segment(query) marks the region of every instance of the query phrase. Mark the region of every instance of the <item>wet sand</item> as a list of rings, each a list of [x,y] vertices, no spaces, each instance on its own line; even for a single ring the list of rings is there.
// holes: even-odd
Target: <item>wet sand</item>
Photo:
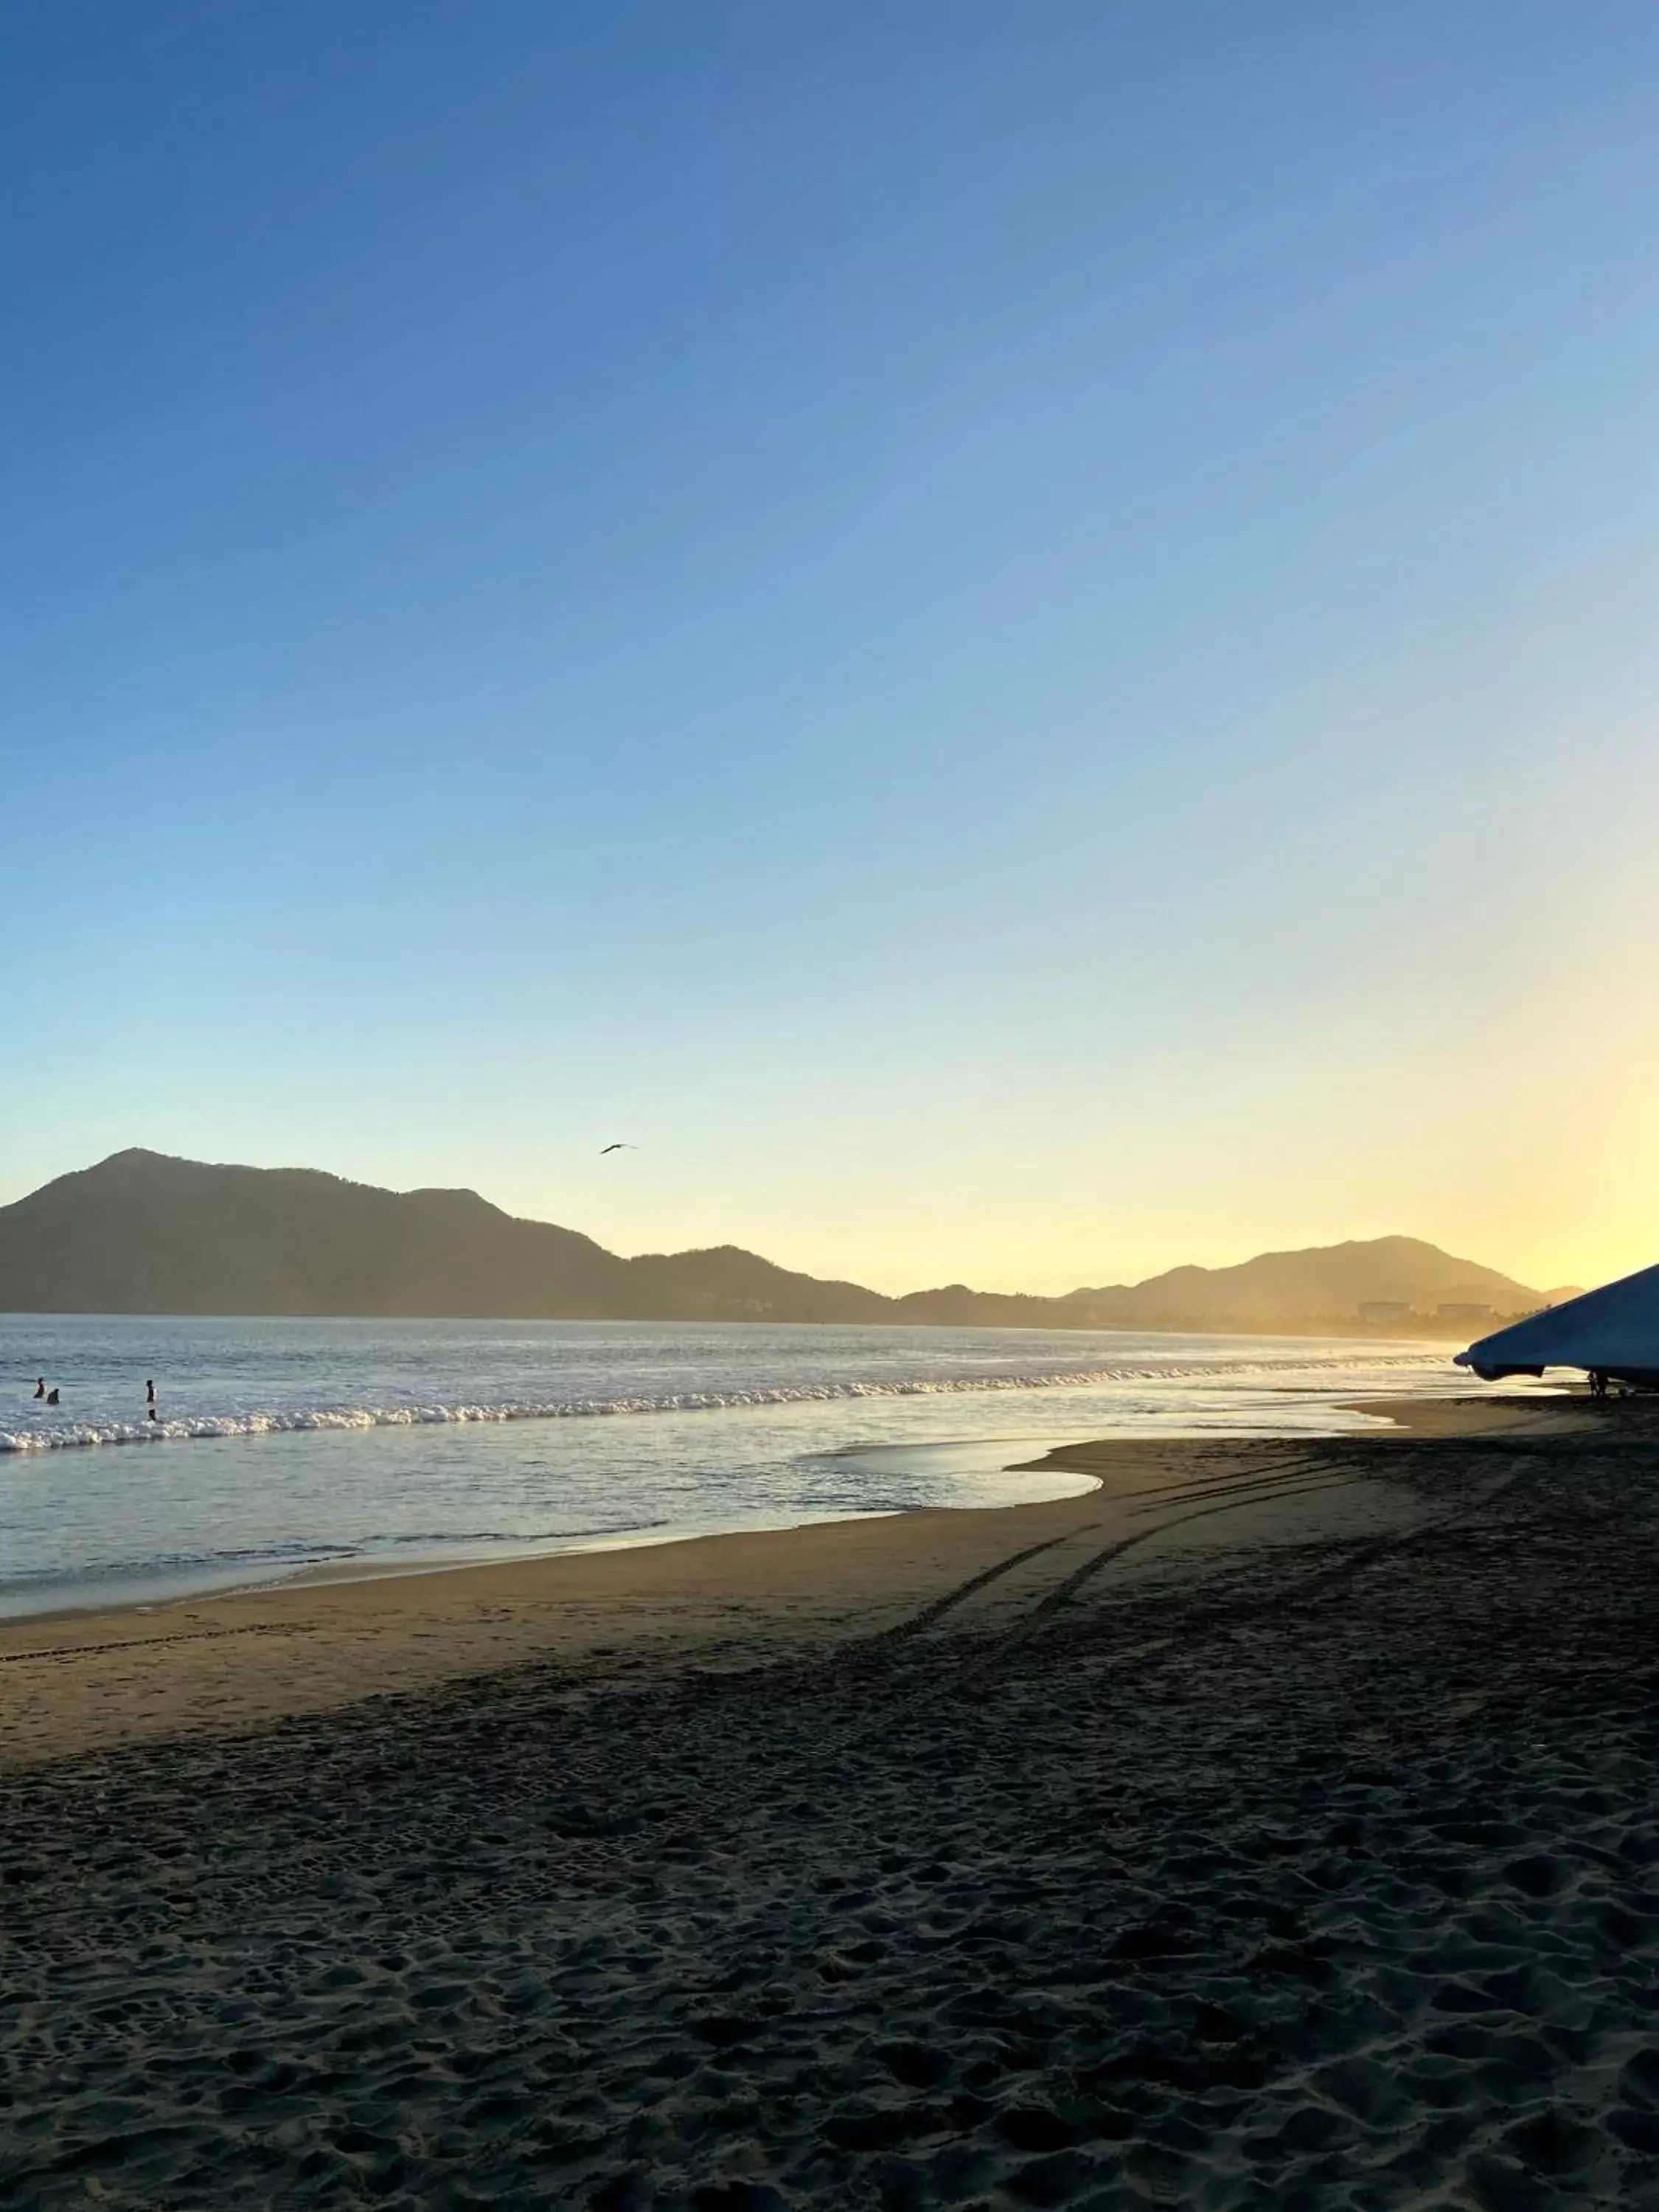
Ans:
[[[8,2207],[587,2205],[759,2212],[782,2205],[1659,2206],[1658,1418],[1637,1401],[1549,1411],[1490,1401],[1358,1437],[1095,1444],[1065,1455],[1102,1486],[1066,1504],[902,1519],[15,1625],[0,1635],[0,2191]]]
[[[1291,1449],[1277,1442],[1113,1441],[1050,1454],[1042,1464],[1077,1466],[1096,1486],[1078,1498],[1002,1510],[933,1511],[419,1573],[295,1577],[256,1589],[0,1623],[0,1769],[145,1738],[233,1731],[385,1693],[408,1692],[538,1658],[637,1679],[685,1661],[729,1667],[895,1629],[947,1595],[958,1621],[994,1614],[1044,1586],[1060,1545],[1135,1536],[1119,1574],[1132,1572],[1169,1550],[1250,1535],[1368,1527],[1410,1510],[1395,1488],[1346,1476],[1342,1481],[1242,1491],[1224,1517],[1206,1513],[1148,1540],[1149,1523],[1166,1520],[1159,1499],[1203,1469],[1285,1462]]]

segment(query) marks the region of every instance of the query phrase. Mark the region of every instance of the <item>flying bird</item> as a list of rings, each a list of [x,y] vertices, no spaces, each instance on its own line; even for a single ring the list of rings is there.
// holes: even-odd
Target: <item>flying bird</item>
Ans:
[[[618,1140],[601,1148],[601,1157],[619,1149],[637,1149],[637,1146],[622,1140]]]

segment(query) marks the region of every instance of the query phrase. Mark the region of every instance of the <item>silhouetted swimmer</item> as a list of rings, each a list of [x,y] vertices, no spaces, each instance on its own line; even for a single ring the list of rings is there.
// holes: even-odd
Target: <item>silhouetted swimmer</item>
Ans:
[[[155,1384],[154,1379],[149,1379],[146,1383],[146,1390],[147,1402],[153,1406],[155,1402],[156,1395]]]
[[[57,1407],[60,1401],[60,1395],[59,1389],[55,1387],[46,1394],[46,1403],[49,1406]]]
[[[1605,1398],[1608,1394],[1608,1378],[1606,1372],[1598,1369],[1589,1370],[1589,1395],[1596,1398]]]
[[[38,1377],[37,1382],[37,1387],[33,1395],[37,1401],[46,1398],[46,1393],[44,1377]]]

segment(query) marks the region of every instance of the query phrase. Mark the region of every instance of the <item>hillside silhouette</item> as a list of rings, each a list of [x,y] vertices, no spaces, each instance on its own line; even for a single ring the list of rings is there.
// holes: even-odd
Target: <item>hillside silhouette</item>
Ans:
[[[892,1298],[853,1283],[815,1279],[732,1246],[623,1259],[575,1231],[512,1217],[469,1189],[381,1190],[315,1170],[203,1164],[134,1148],[55,1180],[0,1211],[0,1309],[9,1311],[506,1318],[654,1319],[1245,1330],[1329,1328],[1359,1333],[1362,1302],[1395,1299],[1431,1318],[1437,1305],[1455,1300],[1517,1315],[1545,1302],[1539,1291],[1419,1240],[1398,1237],[1264,1256],[1227,1269],[1182,1267],[1149,1280],[1048,1297],[977,1291],[958,1284]]]

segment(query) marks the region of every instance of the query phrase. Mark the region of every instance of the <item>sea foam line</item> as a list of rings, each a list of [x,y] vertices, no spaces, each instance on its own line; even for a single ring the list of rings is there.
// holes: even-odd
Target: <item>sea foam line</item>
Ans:
[[[0,1455],[123,1444],[148,1444],[289,1433],[611,1417],[819,1402],[1013,1392],[1205,1380],[1222,1383],[1274,1375],[1362,1367],[1371,1370],[1421,1367],[1437,1364],[1434,1354],[1386,1356],[1359,1361],[1335,1354],[1246,1362],[1124,1366],[1007,1376],[869,1380],[766,1386],[744,1390],[669,1393],[658,1395],[372,1406],[321,1406],[185,1416],[155,1422],[43,1420],[39,1426],[0,1431]]]

